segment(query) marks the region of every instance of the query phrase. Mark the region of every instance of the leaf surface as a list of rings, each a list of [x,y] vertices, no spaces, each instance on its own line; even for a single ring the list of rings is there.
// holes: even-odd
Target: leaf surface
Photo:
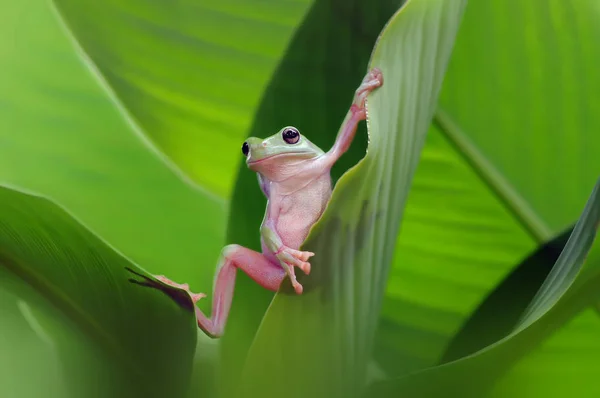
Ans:
[[[418,397],[461,396],[470,397],[487,396],[497,381],[509,371],[516,361],[534,349],[576,315],[596,302],[600,297],[598,286],[600,282],[600,251],[597,245],[592,248],[600,218],[600,180],[591,195],[585,208],[565,247],[548,276],[533,299],[514,329],[502,339],[470,356],[442,365],[411,374],[392,381],[377,382],[369,392],[378,396],[391,396],[406,395]],[[518,386],[508,387],[501,383],[498,389],[504,393],[522,394],[538,390],[533,383],[523,389]],[[594,396],[597,389],[590,384],[589,389],[581,393],[585,396]],[[581,270],[587,257],[588,265]],[[558,395],[547,390],[553,397]],[[598,366],[588,361],[587,365]]]
[[[99,79],[93,67],[72,41],[60,18],[48,1],[26,0],[17,2],[5,2],[0,5],[0,67],[3,72],[0,77],[0,181],[31,191],[40,193],[67,208],[97,234],[153,273],[168,274],[173,280],[189,282],[194,290],[206,289],[206,281],[211,281],[216,259],[223,242],[226,207],[224,200],[195,189],[171,169],[136,136],[137,126],[125,117]]]
[[[95,236],[65,211],[46,199],[0,186],[0,308],[2,323],[0,373],[4,394],[19,396],[81,397],[132,396],[181,395],[188,385],[196,339],[196,329],[190,299],[179,290],[170,289],[183,305],[178,305],[160,292],[133,284],[129,280],[133,275],[126,268],[145,274],[142,270]]]
[[[600,37],[600,11],[595,1],[473,1],[468,4],[441,93],[439,104],[412,188],[388,286],[376,351],[378,360],[390,375],[400,375],[437,364],[454,336],[483,301],[527,256],[575,222],[600,172],[600,157],[595,155],[600,149],[600,112],[600,74],[597,66],[600,55],[596,44]],[[570,350],[566,331],[560,346],[542,353],[513,379],[507,378],[507,386],[521,384],[518,380],[535,385],[559,384],[559,379],[548,375],[563,372],[571,375],[567,364],[577,361],[579,349]],[[573,329],[573,338],[596,351],[591,322],[583,321],[564,326]],[[585,377],[588,382],[579,384],[582,390],[594,379],[592,366]],[[542,368],[553,371],[545,376]],[[538,382],[525,382],[535,376]]]
[[[241,145],[251,121],[261,95],[291,36],[312,1],[253,1],[227,0],[218,2],[191,0],[178,1],[112,0],[54,0],[73,34],[122,105],[143,130],[144,136],[204,190],[228,200],[236,169],[241,159]]]
[[[334,142],[336,134],[345,115],[357,84],[363,79],[375,41],[385,24],[403,2],[396,0],[387,0],[376,3],[353,0],[341,2],[333,0],[319,0],[314,3],[295,35],[286,53],[268,86],[254,120],[250,135],[256,137],[266,137],[273,134],[284,126],[294,125],[314,143],[322,148],[329,148]],[[223,379],[218,383],[226,389],[232,385],[227,380],[238,375],[245,361],[246,354],[273,295],[258,285],[243,273],[238,273],[236,280],[236,292],[226,332],[222,339]],[[266,208],[265,198],[256,181],[256,175],[243,164],[240,168],[232,199],[227,234],[227,243],[235,243],[256,250],[260,250],[260,240],[259,227]],[[343,172],[358,162],[364,156],[367,144],[366,127],[361,123],[349,151],[335,164],[331,172],[333,181],[337,180]]]
[[[242,392],[254,396],[259,393],[270,397],[284,394],[296,396],[353,396],[363,388],[379,311],[395,241],[408,191],[435,105],[465,2],[459,1],[429,1],[409,0],[394,16],[384,30],[374,50],[369,68],[380,67],[384,77],[384,85],[368,97],[369,148],[364,159],[339,179],[323,217],[313,228],[304,247],[315,253],[311,275],[298,280],[306,287],[301,297],[291,294],[287,283],[275,297],[260,327],[246,363]],[[266,375],[265,368],[274,370]]]

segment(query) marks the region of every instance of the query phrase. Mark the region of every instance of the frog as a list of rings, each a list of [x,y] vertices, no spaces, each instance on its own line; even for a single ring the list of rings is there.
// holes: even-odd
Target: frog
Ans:
[[[303,286],[298,282],[295,268],[309,276],[311,269],[310,259],[315,253],[300,249],[313,225],[321,218],[332,195],[331,168],[349,148],[354,138],[359,123],[367,118],[366,101],[368,95],[383,84],[383,74],[379,68],[372,68],[367,73],[354,94],[353,100],[340,128],[333,146],[326,152],[313,143],[294,126],[286,126],[273,135],[265,139],[250,137],[243,142],[241,151],[245,158],[247,167],[257,174],[259,186],[267,200],[266,210],[260,228],[261,253],[236,244],[226,245],[221,252],[213,285],[212,315],[208,316],[195,305],[206,294],[191,292],[188,284],[175,283],[162,274],[154,276],[157,280],[167,285],[182,289],[188,294],[194,306],[197,324],[204,333],[213,338],[220,338],[224,333],[233,299],[237,271],[241,270],[263,288],[277,292],[285,278],[289,278],[294,291],[298,295],[303,294]],[[158,286],[149,281],[146,285]]]

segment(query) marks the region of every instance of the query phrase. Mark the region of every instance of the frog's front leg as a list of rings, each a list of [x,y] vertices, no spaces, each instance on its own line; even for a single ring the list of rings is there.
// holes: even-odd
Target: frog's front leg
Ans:
[[[296,293],[300,295],[303,291],[302,285],[297,281],[294,270],[294,266],[299,267],[307,276],[310,272],[311,268],[310,264],[307,260],[315,254],[311,252],[297,250],[284,245],[278,234],[272,226],[267,223],[261,226],[261,232],[262,242],[268,251],[273,254],[285,271],[288,276]]]
[[[238,245],[228,245],[223,249],[219,263],[213,289],[212,311],[210,317],[206,316],[199,308],[195,307],[197,321],[199,328],[212,337],[219,337],[223,334],[230,310],[234,292],[234,288],[237,269],[241,269],[255,281],[263,287],[272,291],[277,291],[286,274],[280,266],[270,261],[262,254]],[[169,285],[186,290],[194,303],[206,295],[201,293],[197,294],[190,292],[188,285],[176,283],[163,276],[156,276],[160,281]],[[141,284],[159,289],[161,288],[155,282],[148,280]]]
[[[357,127],[359,122],[366,119],[366,99],[370,92],[383,85],[383,76],[381,71],[377,68],[373,68],[365,76],[360,86],[356,89],[352,104],[342,124],[337,136],[336,141],[331,149],[322,158],[322,162],[318,168],[331,168],[341,155],[347,151],[355,135]]]

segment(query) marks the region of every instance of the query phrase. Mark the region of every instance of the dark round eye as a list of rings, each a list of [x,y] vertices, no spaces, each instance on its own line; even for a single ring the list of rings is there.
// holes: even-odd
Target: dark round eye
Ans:
[[[300,133],[297,129],[292,127],[288,127],[283,130],[282,135],[283,138],[286,143],[290,144],[294,144],[298,142],[300,137]]]
[[[249,146],[247,142],[244,142],[242,146],[242,153],[245,155],[243,156],[247,156],[249,152]]]

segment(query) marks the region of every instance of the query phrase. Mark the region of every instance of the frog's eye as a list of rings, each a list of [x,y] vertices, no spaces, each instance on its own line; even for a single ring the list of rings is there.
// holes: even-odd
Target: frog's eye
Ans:
[[[288,127],[284,129],[282,133],[282,137],[285,142],[289,144],[295,144],[299,141],[300,137],[300,133],[299,132],[296,128],[292,127]]]
[[[247,142],[244,142],[242,146],[242,153],[245,155],[243,156],[247,156],[249,152],[249,146]]]

